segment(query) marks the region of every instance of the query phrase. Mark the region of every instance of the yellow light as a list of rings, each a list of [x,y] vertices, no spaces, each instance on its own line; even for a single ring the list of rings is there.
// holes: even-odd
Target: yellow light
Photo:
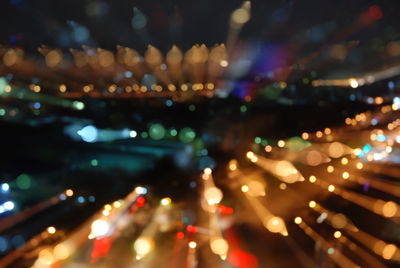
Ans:
[[[281,183],[279,186],[279,187],[281,190],[285,190],[287,187],[288,186],[284,183]]]
[[[120,208],[121,206],[121,202],[120,201],[117,201],[113,202],[114,209],[115,208]]]
[[[357,156],[362,152],[362,149],[358,148],[355,148],[353,151],[353,153],[356,157]]]
[[[357,162],[356,168],[360,170],[363,168],[363,165],[360,161],[358,164]]]
[[[59,87],[59,91],[62,92],[66,92],[67,88],[65,84],[61,84]]]
[[[241,191],[245,193],[247,193],[249,191],[249,187],[246,185],[242,185],[241,187]]]
[[[226,256],[227,253],[229,248],[228,244],[226,240],[222,238],[219,238],[211,240],[210,246],[213,253],[219,255]]]
[[[229,64],[227,60],[221,60],[220,62],[220,66],[223,67],[227,67]]]
[[[249,151],[246,153],[246,157],[250,159],[254,157],[255,156],[253,152]]]
[[[109,229],[110,228],[109,223],[104,220],[99,219],[94,221],[91,226],[91,233],[94,237],[98,237],[106,235],[108,233]]]
[[[47,228],[47,232],[50,234],[52,234],[56,233],[56,228],[52,226],[51,226]]]
[[[324,132],[326,135],[330,135],[332,132],[330,128],[326,128],[325,127]]]
[[[110,204],[106,204],[104,207],[105,210],[110,211],[112,210],[112,206]]]
[[[107,216],[111,215],[110,214],[110,211],[106,210],[103,210],[102,213],[102,215]]]
[[[355,79],[349,79],[349,85],[353,88],[357,88],[359,85],[358,81]]]
[[[383,249],[382,253],[382,257],[387,260],[392,259],[392,257],[393,257],[395,253],[398,249],[394,244],[387,244]]]
[[[271,217],[266,223],[264,222],[265,227],[271,232],[274,233],[279,233],[283,231],[284,231],[285,227],[284,220],[283,222],[282,218],[274,216],[275,217]]]
[[[379,105],[383,103],[384,101],[384,99],[383,98],[379,96],[380,97],[376,97],[375,100],[374,100],[377,105]]]
[[[302,133],[301,137],[303,138],[301,139],[308,140],[309,138],[309,134],[307,132],[303,132],[305,133]]]
[[[342,178],[346,180],[350,177],[350,174],[347,172],[343,172],[342,174]]]
[[[222,192],[219,188],[215,187],[208,187],[204,192],[204,196],[208,204],[211,205],[219,204],[223,197],[223,193]]]
[[[316,202],[314,201],[310,201],[309,204],[310,209],[311,208],[315,208],[316,206]]]
[[[398,208],[397,204],[391,201],[387,201],[383,206],[382,210],[382,214],[386,217],[391,217],[395,216],[398,210]]]
[[[65,191],[66,196],[71,197],[72,197],[74,193],[72,189],[69,189]]]
[[[188,244],[189,248],[194,249],[197,247],[197,243],[194,241],[190,241]]]
[[[334,237],[337,239],[339,239],[342,235],[340,231],[335,231],[334,233]]]
[[[345,152],[345,148],[341,143],[337,142],[334,142],[330,144],[328,148],[328,154],[333,158],[338,158],[342,156]]]
[[[321,138],[323,135],[322,131],[317,131],[316,133],[316,137],[319,138]]]
[[[154,245],[153,241],[151,239],[143,237],[141,237],[136,240],[134,244],[134,249],[136,253],[137,257],[137,259],[141,259],[142,258],[146,255],[153,249]]]
[[[254,163],[258,161],[258,157],[256,156],[254,156],[249,160]]]
[[[311,183],[315,183],[317,179],[314,175],[311,175],[309,178],[309,182]]]
[[[279,140],[277,144],[279,146],[277,147],[283,148],[285,145],[285,141],[281,140]]]
[[[209,175],[212,173],[212,169],[210,168],[205,168],[204,170],[204,174]]]
[[[46,267],[52,265],[54,261],[54,257],[50,249],[44,249],[40,251],[38,255],[38,259],[39,263]]]
[[[265,147],[265,151],[267,152],[271,152],[272,150],[272,146],[268,145],[266,146]]]
[[[333,185],[329,185],[328,187],[328,191],[331,192],[333,192],[335,190],[335,186]]]
[[[162,199],[161,199],[160,203],[162,206],[166,206],[170,205],[172,201],[171,198],[167,197]]]
[[[344,157],[344,158],[341,159],[341,164],[343,165],[347,165],[349,161],[348,159]]]
[[[62,243],[55,246],[53,252],[55,259],[60,260],[64,260],[68,258],[70,256],[71,252],[70,248],[64,243]]]
[[[302,218],[300,217],[296,217],[294,220],[295,223],[298,224],[302,223]]]
[[[327,167],[327,171],[328,173],[332,173],[334,171],[334,167],[330,165],[330,166]]]
[[[229,170],[233,171],[237,170],[237,166],[238,164],[237,160],[233,159],[229,162]]]

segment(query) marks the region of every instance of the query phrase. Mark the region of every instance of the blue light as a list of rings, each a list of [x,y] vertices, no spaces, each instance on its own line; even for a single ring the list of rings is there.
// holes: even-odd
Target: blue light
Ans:
[[[35,102],[33,106],[35,109],[40,109],[41,107],[41,106],[40,102]]]
[[[85,198],[81,196],[80,195],[77,199],[78,203],[84,203],[85,202]]]
[[[89,196],[88,198],[89,202],[93,202],[91,203],[95,202],[95,197],[93,196]]]
[[[367,144],[363,147],[363,151],[365,154],[371,151],[371,145],[370,144]]]
[[[168,101],[167,99],[165,103],[167,107],[171,107],[173,105],[173,101],[168,99]]]
[[[124,76],[127,78],[131,78],[133,74],[131,73],[133,72],[127,71],[124,73]]]
[[[9,192],[10,187],[8,183],[4,183],[2,184],[1,185],[1,191],[5,193]]]
[[[379,142],[384,142],[386,140],[386,136],[382,134],[376,136],[376,140]]]
[[[65,194],[60,194],[59,197],[59,199],[63,201],[67,199],[65,198],[67,198]]]
[[[378,124],[378,120],[375,118],[371,120],[371,124],[374,126]]]
[[[78,131],[77,134],[80,135],[83,141],[91,143],[96,141],[98,136],[98,132],[97,128],[91,125],[87,126]]]

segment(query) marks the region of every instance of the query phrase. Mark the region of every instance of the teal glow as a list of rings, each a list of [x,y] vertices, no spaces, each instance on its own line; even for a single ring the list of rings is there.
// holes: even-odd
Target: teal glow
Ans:
[[[165,134],[165,128],[160,124],[153,124],[155,125],[151,125],[149,129],[149,134],[152,139],[156,140],[160,140],[164,138]]]
[[[191,128],[187,127],[182,129],[181,129],[179,133],[179,138],[182,142],[187,143],[191,142],[195,139],[196,135],[196,133]]]
[[[17,187],[22,190],[26,190],[30,188],[31,186],[31,179],[29,175],[25,174],[22,174],[17,177],[16,182]]]
[[[173,129],[170,130],[170,135],[174,137],[177,136],[178,133],[177,130]]]
[[[94,159],[92,160],[91,161],[91,165],[95,167],[98,166],[98,160]]]
[[[83,110],[85,107],[84,103],[79,101],[74,101],[72,104],[73,108],[77,110]]]
[[[148,133],[146,132],[142,132],[141,135],[141,137],[145,139],[148,138]]]

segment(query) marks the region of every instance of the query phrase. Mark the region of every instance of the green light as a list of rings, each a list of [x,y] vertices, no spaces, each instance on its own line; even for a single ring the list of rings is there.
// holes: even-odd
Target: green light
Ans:
[[[142,132],[141,135],[141,137],[145,139],[148,138],[148,133],[146,132]]]
[[[170,130],[170,135],[174,137],[178,134],[177,130],[173,129]]]
[[[334,252],[335,251],[334,248],[329,248],[327,251],[328,254],[332,255]]]
[[[160,124],[153,124],[155,125],[151,125],[149,129],[149,134],[152,139],[156,140],[160,140],[164,138],[165,134],[165,128]]]
[[[240,105],[240,111],[243,113],[247,112],[247,106],[246,105],[242,105],[241,107]]]
[[[260,137],[256,137],[254,141],[255,141],[256,144],[260,144],[262,140]]]
[[[95,167],[98,166],[98,160],[94,159],[92,160],[91,161],[91,165]]]
[[[0,110],[0,116],[4,116],[6,114],[6,110],[2,108]]]
[[[85,108],[85,104],[82,102],[78,101],[74,101],[72,104],[74,109],[79,110],[83,110]]]
[[[191,128],[187,127],[182,129],[181,129],[179,133],[179,138],[182,142],[187,143],[191,142],[195,139],[196,135],[196,134]]]
[[[17,177],[16,182],[17,187],[21,189],[22,190],[26,190],[30,188],[31,186],[31,179],[29,175],[25,174],[22,174]]]
[[[1,77],[0,80],[0,94],[1,94],[5,93],[5,89],[7,85],[6,79],[3,77]]]
[[[268,141],[266,139],[262,139],[261,144],[262,145],[264,146],[268,145]]]

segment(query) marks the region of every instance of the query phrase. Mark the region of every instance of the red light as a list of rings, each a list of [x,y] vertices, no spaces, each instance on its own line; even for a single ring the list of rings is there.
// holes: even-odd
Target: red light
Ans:
[[[383,17],[383,13],[381,9],[378,5],[372,5],[369,9],[369,16],[374,20],[378,20],[382,18]]]
[[[190,225],[188,225],[186,229],[187,229],[187,232],[192,233],[197,233],[198,232],[198,228],[194,226]]]
[[[185,235],[184,234],[183,232],[178,232],[177,231],[176,236],[178,239],[183,239]]]
[[[110,238],[106,237],[102,238],[99,238],[94,240],[93,247],[93,249],[91,253],[91,263],[93,263],[97,261],[98,259],[106,257],[108,253],[111,248],[112,242]]]
[[[241,250],[234,250],[229,253],[228,258],[229,262],[235,266],[239,267],[240,268],[254,268],[258,267],[258,259],[256,256]]]
[[[145,198],[141,196],[142,197],[138,197],[136,201],[136,206],[139,207],[143,207],[145,203]]]
[[[222,214],[232,214],[234,212],[233,208],[232,208],[225,206],[221,205],[218,207],[218,211]]]

